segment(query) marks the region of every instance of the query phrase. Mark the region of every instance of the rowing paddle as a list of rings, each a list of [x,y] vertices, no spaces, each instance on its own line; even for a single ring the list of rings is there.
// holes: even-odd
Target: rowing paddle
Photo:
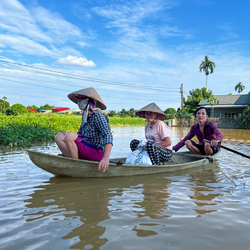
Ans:
[[[249,159],[250,159],[250,156],[248,156],[242,153],[229,148],[224,146],[220,144],[220,145],[217,146],[227,150],[240,155]],[[210,141],[205,139],[202,140],[205,142],[210,143]]]
[[[116,166],[123,165],[123,162],[121,161],[115,161],[111,160],[108,162],[118,165]]]

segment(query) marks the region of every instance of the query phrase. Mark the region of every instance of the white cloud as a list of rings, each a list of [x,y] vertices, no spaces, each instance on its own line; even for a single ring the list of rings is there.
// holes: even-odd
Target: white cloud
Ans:
[[[78,3],[74,2],[76,3],[71,3],[71,9],[74,14],[75,15],[80,19],[84,19],[86,21],[90,21],[91,19],[91,15],[87,9],[85,8],[84,7],[82,3]]]
[[[73,39],[82,37],[82,34],[80,29],[74,25],[66,21],[56,13],[53,13],[41,7],[38,7],[33,10],[34,12],[34,17],[41,27],[45,28],[47,34],[51,37],[53,37],[53,42],[60,43],[64,43],[69,40],[73,40]]]
[[[4,0],[0,1],[0,25],[1,29],[8,32],[9,33],[13,34],[17,34],[25,36],[41,42],[53,42],[52,38],[48,36],[45,32],[43,32],[27,9],[25,9],[23,5],[17,1],[15,0]]]
[[[115,58],[133,58],[137,60],[147,60],[154,59],[152,60],[162,61],[166,59],[166,52],[162,47],[160,41],[159,43],[160,36],[166,38],[176,36],[182,37],[186,39],[191,39],[192,35],[187,32],[183,32],[179,28],[172,25],[172,27],[164,23],[160,26],[154,23],[154,20],[161,18],[166,19],[166,15],[162,16],[163,11],[170,8],[174,5],[178,4],[177,2],[173,3],[170,1],[163,1],[160,0],[156,1],[146,1],[128,2],[125,4],[112,5],[101,7],[96,7],[92,10],[97,14],[107,19],[106,28],[110,29],[113,38],[112,42],[107,42],[102,44],[101,50]],[[150,17],[151,22],[148,21]]]
[[[90,60],[89,62],[86,58],[73,56],[69,55],[68,57],[64,58],[59,58],[57,61],[59,64],[70,65],[86,67],[94,67],[96,66],[94,62]]]
[[[18,0],[1,0],[0,3],[0,43],[6,47],[11,53],[15,53],[15,51],[21,53],[43,56],[49,56],[53,58],[56,58],[68,55],[70,53],[81,57],[81,53],[69,46],[59,47],[69,42],[73,42],[81,40],[81,45],[83,45],[85,41],[94,36],[89,29],[86,34],[83,34],[79,28],[63,19],[59,14],[51,12],[41,7],[31,7],[27,10]],[[67,47],[67,54],[65,51],[64,47]],[[8,49],[11,48],[13,51]]]
[[[16,0],[0,0],[0,27],[4,30],[13,34],[21,34],[25,36],[40,42],[53,43],[63,43],[69,40],[82,37],[82,34],[79,28],[72,24],[66,21],[56,13],[53,13],[41,7],[34,7],[28,10],[20,3]]]
[[[48,49],[44,46],[36,42],[24,37],[20,36],[2,35],[0,33],[0,43],[3,45],[12,47],[15,50],[21,53],[30,54],[30,55],[47,56],[51,56],[51,57],[55,56],[53,52]]]
[[[81,47],[85,47],[89,45],[85,42],[77,41],[79,42],[75,42]]]

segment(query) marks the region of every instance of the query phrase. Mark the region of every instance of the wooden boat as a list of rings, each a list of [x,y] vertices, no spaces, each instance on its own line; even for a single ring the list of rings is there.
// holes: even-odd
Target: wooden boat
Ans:
[[[212,156],[205,156],[193,155],[187,152],[183,153],[173,153],[172,160],[171,162],[165,162],[164,165],[131,165],[125,164],[126,158],[119,158],[110,160],[109,167],[107,171],[103,173],[98,170],[98,166],[99,162],[78,159],[74,159],[40,152],[31,150],[27,150],[29,156],[31,160],[34,164],[40,168],[57,176],[78,177],[106,177],[127,176],[144,175],[168,172],[203,166],[211,162],[216,158],[220,151]]]

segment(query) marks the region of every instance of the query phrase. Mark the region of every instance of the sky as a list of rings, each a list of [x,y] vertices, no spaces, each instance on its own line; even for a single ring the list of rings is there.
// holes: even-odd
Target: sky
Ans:
[[[25,106],[32,105],[40,106],[46,104],[74,109],[78,109],[77,105],[69,100],[67,96],[71,92],[85,88],[94,87],[110,110],[118,111],[133,108],[137,110],[154,101],[163,111],[168,108],[179,108],[181,104],[181,97],[180,88],[183,83],[184,95],[186,99],[190,90],[207,86],[205,73],[199,71],[199,66],[206,56],[217,65],[213,74],[208,75],[208,89],[212,90],[214,95],[238,94],[234,88],[240,82],[246,87],[241,94],[248,94],[250,90],[250,19],[249,15],[250,1],[246,0],[237,1],[231,0],[176,0],[132,1],[122,0],[118,1],[94,0],[77,1],[47,0],[0,0],[0,98],[6,97],[10,104],[20,103]]]

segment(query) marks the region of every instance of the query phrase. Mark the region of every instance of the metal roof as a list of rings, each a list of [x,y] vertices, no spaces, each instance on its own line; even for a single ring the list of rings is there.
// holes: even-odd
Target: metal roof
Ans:
[[[215,106],[209,105],[203,105],[207,108],[245,108],[249,106],[247,105],[213,105]]]
[[[215,95],[213,96],[219,100],[219,104],[214,106],[223,105],[235,105],[239,106],[244,105],[249,105],[250,103],[250,94],[246,94],[242,95]],[[200,106],[204,106],[209,105],[208,100],[209,99],[202,99],[199,103],[198,105]]]

